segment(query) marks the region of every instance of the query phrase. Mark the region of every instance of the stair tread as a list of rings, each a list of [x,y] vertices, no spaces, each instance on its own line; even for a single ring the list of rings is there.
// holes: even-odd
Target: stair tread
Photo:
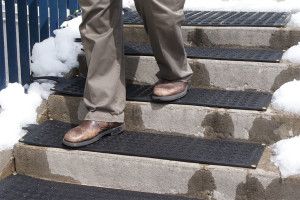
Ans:
[[[241,61],[264,62],[279,63],[282,58],[284,52],[280,50],[271,50],[249,49],[225,48],[198,47],[185,47],[186,52],[188,58],[207,59],[222,60]],[[153,56],[152,48],[149,44],[125,43],[125,53],[126,55],[149,56]]]
[[[254,110],[263,111],[267,110],[272,98],[272,94],[264,92],[234,91],[226,90],[196,88],[190,88],[186,96],[182,98],[168,103],[174,104],[191,105],[235,109]],[[85,82],[85,78],[81,77],[68,78],[46,77],[34,77],[33,80],[42,79],[46,79],[55,80],[56,78],[57,84],[52,90],[63,94],[78,96],[83,96]],[[126,99],[132,101],[153,102],[152,97],[153,86],[149,85],[142,85],[126,84]]]
[[[243,12],[221,11],[184,11],[185,15],[185,19],[182,24],[184,26],[248,26],[253,27],[251,26],[260,27],[280,27],[284,26],[289,22],[291,17],[291,13],[285,12]],[[141,24],[143,23],[139,15],[136,11],[129,9],[125,9],[124,17],[124,24]]]
[[[154,199],[161,200],[171,199],[178,200],[188,200],[192,198],[181,197],[177,196],[163,195],[147,193],[130,191],[125,190],[111,189],[96,187],[63,183],[51,181],[44,180],[21,175],[11,175],[5,179],[0,182],[0,199],[12,200],[19,199],[24,199],[39,200],[43,199],[60,200],[62,199],[67,200],[79,199],[100,200],[118,200],[122,199],[141,200],[150,200]]]
[[[76,150],[91,151],[96,152],[116,154],[172,160],[186,162],[191,162],[205,164],[210,164],[232,166],[250,168],[256,168],[263,152],[266,146],[256,143],[207,139],[157,134],[126,131],[116,136],[107,136],[92,144],[84,147],[76,148]],[[62,140],[66,132],[76,125],[74,125],[54,120],[50,120],[41,124],[36,128],[28,132],[21,140],[23,143],[31,145],[70,149],[62,144]]]

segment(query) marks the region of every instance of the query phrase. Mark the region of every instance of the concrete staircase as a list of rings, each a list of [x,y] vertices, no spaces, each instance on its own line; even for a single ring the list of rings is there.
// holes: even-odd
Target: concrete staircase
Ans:
[[[41,147],[17,144],[13,150],[15,169],[17,173],[44,179],[87,185],[163,194],[167,194],[204,199],[215,199],[220,200],[241,199],[300,199],[300,176],[289,177],[283,180],[278,170],[269,159],[272,155],[270,148],[266,149],[256,170],[250,169],[219,166],[128,156]],[[258,142],[269,146],[279,140],[299,135],[300,125],[300,119],[296,116],[276,111],[269,107],[266,112],[238,110],[167,104],[159,104],[127,101],[125,116],[127,130],[164,134],[232,140],[237,140]],[[249,90],[273,92],[284,83],[300,77],[300,66],[288,62],[272,63],[189,59],[194,71],[192,82],[192,87],[204,87],[237,90]],[[300,41],[300,29],[293,27],[280,28],[208,27],[183,27],[183,32],[185,44],[193,46],[224,47],[270,49],[286,49]],[[83,117],[84,109],[82,105],[82,98],[53,94],[45,101],[39,110],[39,122],[49,119],[53,119],[78,124]],[[126,56],[127,82],[143,84],[154,84],[157,80],[154,74],[159,70],[153,57],[134,56]],[[125,25],[125,41],[147,43],[148,40],[142,26],[135,26]],[[79,54],[80,72],[84,74],[86,70],[84,56]]]

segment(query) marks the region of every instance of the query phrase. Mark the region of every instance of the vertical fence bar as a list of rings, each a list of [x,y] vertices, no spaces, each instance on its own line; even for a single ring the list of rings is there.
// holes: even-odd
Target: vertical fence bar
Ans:
[[[54,30],[58,29],[59,25],[57,24],[59,23],[58,16],[58,1],[56,0],[51,0],[49,1],[50,11],[50,35],[54,37],[55,36],[53,32]]]
[[[0,90],[6,87],[6,77],[5,64],[5,60],[4,45],[4,41],[3,28],[3,24],[2,7],[2,2],[1,0],[0,9],[1,13],[0,14],[0,25],[1,23],[0,30]]]
[[[30,49],[31,51],[33,47],[36,42],[39,42],[39,36],[38,19],[38,7],[37,0],[28,0],[29,8],[29,18],[30,40]]]
[[[18,17],[19,37],[19,43],[20,55],[21,75],[21,82],[24,83],[30,78],[30,70],[29,51],[29,47],[28,32],[27,13],[27,4],[26,0],[18,0]]]
[[[18,82],[18,71],[17,54],[16,33],[15,14],[15,2],[11,0],[5,0],[6,20],[6,25],[7,45],[8,64],[9,78],[9,83]]]
[[[39,10],[40,28],[40,41],[44,41],[42,40],[49,38],[49,28],[48,7],[48,0],[39,0]]]
[[[58,0],[59,20],[59,24],[58,24],[59,26],[63,23],[67,16],[67,0]]]
[[[78,0],[69,0],[69,6],[70,12],[71,14],[75,12],[79,7],[78,2]]]

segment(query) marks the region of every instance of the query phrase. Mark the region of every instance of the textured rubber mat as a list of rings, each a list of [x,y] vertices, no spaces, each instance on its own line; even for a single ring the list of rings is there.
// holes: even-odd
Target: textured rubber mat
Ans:
[[[184,11],[185,19],[182,24],[184,26],[237,26],[260,27],[282,27],[286,25],[290,21],[291,17],[291,13],[283,12],[239,12],[217,11]],[[136,11],[129,9],[125,9],[123,17],[124,24],[143,24],[143,23],[139,15]]]
[[[81,150],[116,154],[154,158],[196,163],[220,165],[232,166],[250,168],[256,168],[262,154],[266,146],[255,143],[249,143],[233,141],[215,140],[177,136],[158,134],[135,132],[128,132],[126,131],[121,134],[116,136],[110,136],[104,137],[95,143],[88,146],[82,147],[77,149]],[[62,140],[66,132],[74,126],[70,124],[58,121],[46,121],[40,125],[34,130],[28,132],[22,139],[24,143],[31,145],[62,148],[68,148],[62,144]]]
[[[34,178],[22,175],[17,175],[15,176],[11,175],[5,179],[0,182],[0,199],[3,200],[191,200],[191,198],[180,197],[174,196],[162,195],[147,193],[129,191],[86,186],[48,181]]]
[[[51,88],[52,91],[56,91],[56,92],[68,95],[77,96],[83,96],[86,79],[82,77],[78,76],[79,77],[66,78],[62,77],[46,76],[42,76],[40,77],[31,77],[31,81],[45,79],[47,80],[51,80],[57,82],[57,83],[54,88]]]
[[[245,49],[219,48],[197,47],[185,47],[186,52],[188,58],[209,59],[224,60],[245,61],[262,62],[266,62],[279,63],[282,58],[284,52],[280,50],[267,50]],[[125,43],[125,54],[128,55],[149,56],[153,56],[153,54],[151,46],[147,44]]]
[[[214,107],[234,109],[253,110],[263,111],[267,109],[273,96],[269,93],[254,92],[238,91],[218,90],[214,89],[190,88],[186,96],[180,99],[170,102],[173,104],[194,105],[201,106]],[[127,88],[127,100],[132,101],[152,102],[151,96],[153,90],[153,86],[145,85],[136,85],[128,84],[126,88]]]
[[[170,103],[174,104],[191,105],[213,107],[226,108],[233,109],[254,110],[263,111],[267,110],[273,96],[269,93],[255,92],[240,91],[220,90],[213,89],[191,88],[186,96]],[[55,87],[50,90],[52,90],[62,94],[77,96],[83,96],[84,88],[86,79],[82,77],[77,77],[69,79],[65,78],[50,77],[48,78],[52,80],[57,79],[57,83]],[[153,86],[149,85],[140,85],[126,84],[126,100],[133,101],[152,102],[152,97]],[[47,79],[47,77],[36,77],[33,79]]]

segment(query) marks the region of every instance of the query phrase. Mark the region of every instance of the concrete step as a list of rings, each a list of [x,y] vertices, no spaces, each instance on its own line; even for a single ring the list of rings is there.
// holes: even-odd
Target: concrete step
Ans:
[[[157,159],[90,152],[86,152],[74,150],[73,151],[53,148],[39,147],[21,144],[17,144],[14,149],[17,173],[38,178],[85,185],[128,190],[161,194],[169,194],[196,198],[225,200],[242,199],[297,199],[300,195],[300,177],[292,177],[282,180],[280,174],[277,169],[270,161],[271,152],[267,148],[256,170],[241,168],[207,165]]]
[[[277,90],[284,83],[300,78],[300,65],[286,62],[278,63],[247,62],[241,61],[228,61],[218,60],[196,59],[188,59],[189,62],[194,72],[191,83],[191,87],[205,87],[232,90],[252,90],[268,92]],[[148,56],[126,56],[126,76],[127,82],[142,84],[153,84],[157,82],[157,78],[155,75],[159,70],[154,57]],[[79,71],[86,76],[87,68],[84,54],[80,54],[78,57],[79,63]]]
[[[300,40],[300,27],[292,27],[290,26],[282,28],[256,27],[203,27],[187,26],[183,26],[182,29],[184,42],[186,46],[194,46],[217,47],[244,48],[274,49],[281,50],[285,50],[289,48],[294,45],[297,45]],[[124,39],[126,42],[143,43],[149,43],[149,40],[142,25],[124,25]]]
[[[160,104],[141,102],[127,101],[125,112],[125,122],[127,130],[144,132],[148,132],[165,134],[182,135],[193,137],[213,138],[235,140],[245,140],[267,144],[271,144],[283,139],[289,138],[294,136],[299,135],[300,125],[299,117],[275,111],[271,107],[265,112],[215,108],[197,106],[166,104]],[[61,121],[70,123],[79,124],[85,115],[86,111],[81,97],[76,97],[57,95],[51,95],[48,100],[49,117]]]
[[[0,180],[1,180],[13,173],[14,168],[13,164],[13,160],[12,149],[8,149],[10,150],[6,150],[0,151]]]

